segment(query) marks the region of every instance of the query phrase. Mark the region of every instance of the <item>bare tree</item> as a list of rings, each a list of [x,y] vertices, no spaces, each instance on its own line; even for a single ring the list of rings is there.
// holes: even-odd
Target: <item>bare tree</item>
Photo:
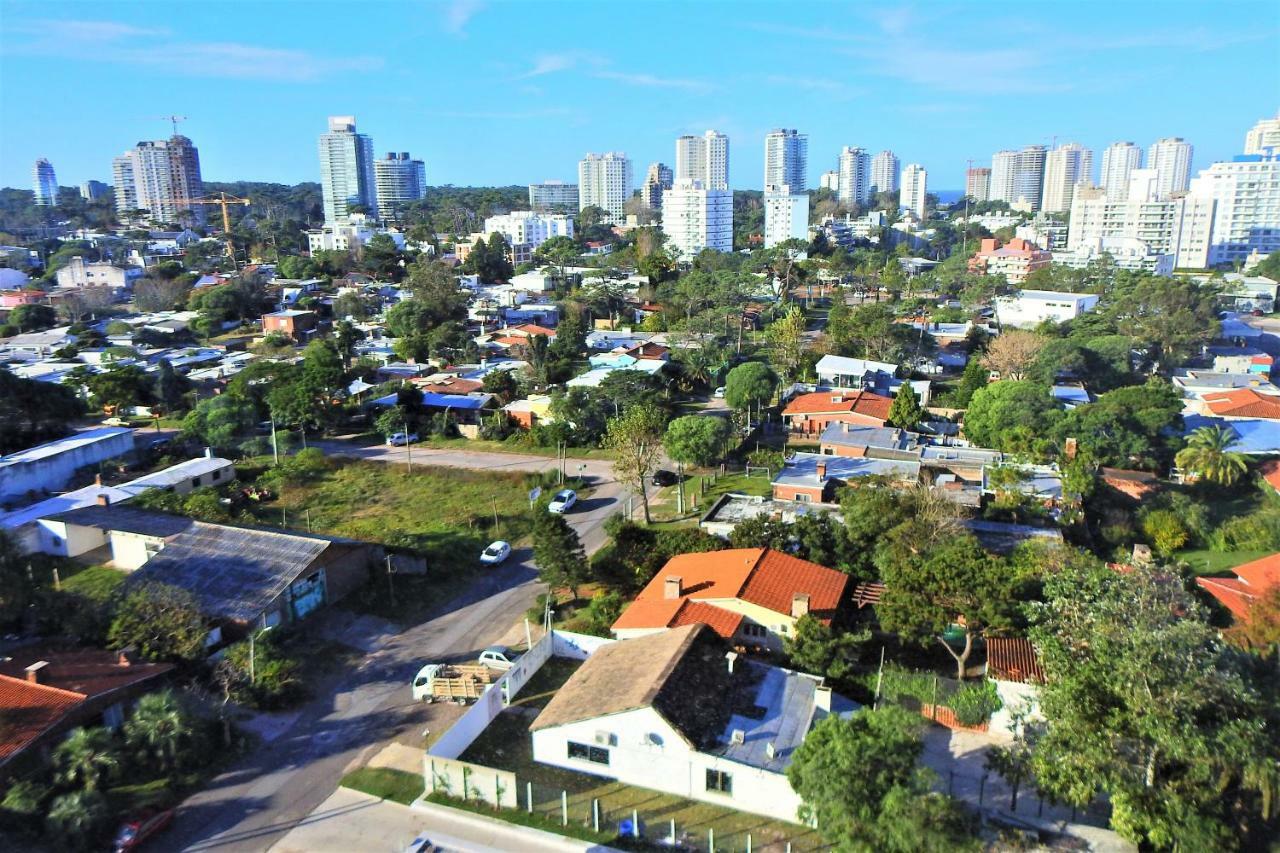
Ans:
[[[1025,378],[1026,374],[1047,342],[1045,338],[1032,332],[1020,330],[1007,330],[997,337],[990,343],[982,362],[985,367],[997,373],[1001,379],[1019,380]]]

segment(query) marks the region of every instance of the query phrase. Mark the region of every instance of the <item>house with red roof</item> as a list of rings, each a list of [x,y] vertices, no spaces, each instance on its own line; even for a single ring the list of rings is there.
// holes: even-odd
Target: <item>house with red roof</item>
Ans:
[[[115,729],[122,724],[128,707],[142,694],[157,688],[174,667],[170,664],[137,661],[128,651],[117,652],[91,648],[65,649],[41,645],[20,647],[0,659],[0,765],[0,775],[6,775],[28,759],[34,759],[54,747],[64,733],[75,727],[101,724]]]
[[[830,423],[842,423],[879,427],[886,427],[892,402],[891,398],[867,391],[860,390],[851,392],[830,391],[802,394],[793,398],[781,413],[791,432],[818,437]]]
[[[706,624],[721,637],[739,646],[781,650],[783,637],[793,636],[795,621],[807,614],[829,625],[844,605],[848,576],[841,572],[770,549],[753,548],[678,555],[668,561],[610,628],[617,639],[628,639],[696,623]]]
[[[1240,418],[1280,420],[1280,396],[1260,393],[1253,388],[1240,388],[1234,390],[1204,394],[1201,401],[1206,413],[1229,420]]]
[[[1235,577],[1196,577],[1197,584],[1229,610],[1237,621],[1247,620],[1250,609],[1255,601],[1273,587],[1280,585],[1280,552],[1239,566],[1234,569]]]

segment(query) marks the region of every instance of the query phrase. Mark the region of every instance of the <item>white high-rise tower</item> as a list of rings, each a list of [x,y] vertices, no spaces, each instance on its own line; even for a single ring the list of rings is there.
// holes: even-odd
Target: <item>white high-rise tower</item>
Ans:
[[[870,171],[870,194],[873,198],[876,193],[898,191],[899,185],[900,159],[890,150],[883,150],[872,157]]]
[[[864,149],[846,146],[842,149],[839,159],[839,185],[838,196],[841,203],[847,207],[866,204],[871,196],[870,157]]]
[[[51,206],[57,203],[57,182],[54,169],[50,161],[44,158],[40,158],[35,161],[33,168],[34,204],[42,206]]]
[[[1011,204],[1015,199],[1015,181],[1017,172],[1018,152],[1011,150],[1003,150],[993,154],[989,182],[989,199],[993,201],[1003,201]]]
[[[625,215],[624,207],[632,192],[632,175],[631,162],[623,152],[610,152],[603,154],[588,153],[579,163],[579,209],[584,210],[590,206],[597,206],[605,210],[613,220],[621,222]]]
[[[1047,212],[1065,212],[1070,210],[1074,189],[1078,184],[1091,184],[1093,154],[1091,150],[1073,142],[1061,145],[1046,155],[1044,175],[1044,185],[1041,209]]]
[[[1147,168],[1154,169],[1157,174],[1156,190],[1159,197],[1167,197],[1173,193],[1187,190],[1189,185],[1193,152],[1193,146],[1180,137],[1161,138],[1148,149]]]
[[[389,152],[384,159],[376,160],[374,166],[378,217],[385,221],[398,220],[399,208],[406,203],[424,198],[426,189],[425,166],[422,160],[411,159],[408,152]]]
[[[326,224],[348,223],[350,215],[349,208],[355,205],[363,206],[371,215],[376,214],[378,205],[372,141],[368,135],[357,133],[355,116],[331,116],[328,120],[328,131],[319,137],[319,150],[322,192]]]
[[[927,171],[920,164],[909,164],[902,170],[900,190],[900,209],[912,212],[921,220],[925,219],[927,184]]]
[[[1141,150],[1135,143],[1125,141],[1112,143],[1103,152],[1101,167],[1100,185],[1108,199],[1115,201],[1126,200],[1131,173],[1136,169],[1141,168],[1142,156]]]
[[[765,162],[763,186],[789,186],[792,192],[801,192],[807,189],[807,151],[808,141],[807,134],[803,134],[794,129],[774,129],[767,134],[765,140]]]
[[[729,170],[729,140],[727,136],[714,130],[708,130],[701,136],[686,135],[677,138],[674,181],[695,180],[702,182],[708,189],[727,189]]]

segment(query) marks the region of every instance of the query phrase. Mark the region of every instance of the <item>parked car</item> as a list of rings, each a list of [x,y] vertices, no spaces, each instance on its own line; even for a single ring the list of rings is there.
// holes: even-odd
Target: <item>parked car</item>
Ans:
[[[491,543],[482,553],[480,557],[480,563],[487,565],[496,565],[505,561],[509,556],[511,552],[511,545],[507,542],[502,540],[498,540]]]
[[[419,436],[415,433],[396,432],[390,436],[387,443],[392,446],[403,446],[419,441]]]
[[[504,646],[491,646],[483,651],[478,658],[478,662],[483,665],[494,669],[507,670],[511,668],[522,655],[522,653],[514,651]]]
[[[427,853],[436,849],[428,837],[425,833],[417,836],[405,847],[403,853]]]
[[[113,416],[102,421],[103,425],[114,427],[130,427],[132,423],[128,420],[118,416]]]
[[[654,472],[651,481],[653,486],[664,487],[675,485],[678,481],[678,476],[669,470],[661,469]]]
[[[566,512],[576,503],[577,498],[576,491],[569,489],[565,489],[556,493],[548,505],[548,511],[555,513],[562,514]]]
[[[127,820],[120,826],[114,841],[113,850],[117,853],[139,849],[145,842],[168,826],[172,821],[174,814],[172,809],[158,811],[154,810],[141,813],[135,817]]]
[[[714,397],[718,399],[725,398],[726,388],[722,386],[715,389],[714,393]]]

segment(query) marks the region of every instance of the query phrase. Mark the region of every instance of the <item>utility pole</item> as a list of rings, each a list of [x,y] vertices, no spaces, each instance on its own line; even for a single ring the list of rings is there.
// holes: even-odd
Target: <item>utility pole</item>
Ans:
[[[496,535],[498,527],[498,513],[496,500],[496,496],[491,496],[492,500],[494,519],[494,530]]]
[[[393,581],[394,572],[392,566],[391,555],[387,553],[386,558],[387,573],[389,590],[389,598],[393,608],[395,605],[395,597]]]
[[[274,465],[279,465],[279,458],[276,423],[273,417],[271,420],[271,433]]]

